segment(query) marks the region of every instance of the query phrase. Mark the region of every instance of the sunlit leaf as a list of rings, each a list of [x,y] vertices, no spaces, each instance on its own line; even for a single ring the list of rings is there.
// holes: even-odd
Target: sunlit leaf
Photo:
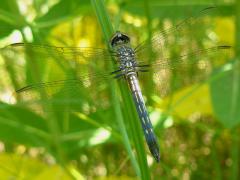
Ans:
[[[66,180],[71,179],[70,175],[65,172],[60,166],[56,165],[48,165],[38,160],[38,159],[26,157],[14,154],[9,154],[5,153],[0,155],[0,163],[1,161],[0,170],[0,175],[1,179],[53,179],[62,179]]]
[[[163,99],[163,102],[161,106],[166,110],[170,102],[171,108],[174,114],[181,118],[186,119],[191,115],[195,113],[203,114],[208,115],[212,114],[211,100],[210,99],[209,88],[207,84],[202,84],[204,85],[195,85],[188,87],[185,88],[175,93],[172,97],[168,97],[165,99]]]

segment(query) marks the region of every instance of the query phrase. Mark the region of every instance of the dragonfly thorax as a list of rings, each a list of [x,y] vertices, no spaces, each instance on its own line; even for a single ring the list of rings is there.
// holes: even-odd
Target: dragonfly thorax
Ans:
[[[132,60],[135,59],[135,55],[134,51],[131,47],[123,45],[124,46],[121,46],[116,49],[117,53],[117,58],[119,59],[120,63],[127,62]]]
[[[127,35],[122,33],[118,31],[113,35],[113,37],[111,39],[111,45],[113,49],[116,53],[118,61],[119,61],[120,65],[125,64],[128,66],[134,62],[135,60],[135,53],[133,49],[131,48],[130,43],[130,39]]]
[[[119,46],[116,51],[117,51],[117,59],[119,63],[122,73],[126,75],[127,76],[131,74],[136,72],[136,63],[134,50],[129,46],[125,45],[121,46]]]

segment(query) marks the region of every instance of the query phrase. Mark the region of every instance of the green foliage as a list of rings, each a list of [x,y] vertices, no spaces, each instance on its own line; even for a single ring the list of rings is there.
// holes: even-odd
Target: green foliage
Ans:
[[[9,143],[13,142],[21,144],[24,144],[28,146],[43,146],[45,145],[47,141],[49,141],[50,137],[48,136],[46,124],[44,123],[43,119],[32,112],[25,109],[22,109],[17,107],[11,106],[5,104],[1,104],[1,106],[4,111],[1,112],[0,125],[1,123],[0,130],[0,134],[1,140],[2,140]],[[34,119],[34,121],[31,120]]]
[[[64,180],[72,179],[70,175],[59,166],[57,165],[47,165],[44,163],[35,158],[24,157],[16,154],[10,154],[6,153],[0,155],[0,161],[5,165],[1,165],[0,172],[2,180],[3,179],[8,179],[9,177],[19,179],[60,179],[66,179]],[[79,173],[76,177],[79,179],[83,179],[83,178]],[[73,167],[70,168],[74,171]]]
[[[89,13],[90,10],[89,5],[90,5],[88,0],[69,0],[67,4],[65,1],[61,1],[53,6],[48,12],[48,13],[43,15],[43,16],[38,17],[35,21],[38,28],[46,28],[54,26],[64,21],[73,19],[75,17],[79,16],[80,14],[84,14]]]
[[[140,177],[144,179],[164,179],[181,178],[188,176],[192,179],[208,179],[213,177],[217,179],[239,179],[239,129],[240,115],[239,58],[239,51],[235,49],[233,60],[229,62],[230,57],[207,53],[205,59],[213,58],[212,64],[204,64],[207,68],[203,70],[200,62],[198,67],[193,65],[184,72],[184,65],[179,65],[176,57],[183,52],[191,52],[195,48],[204,48],[216,43],[219,37],[220,44],[236,44],[228,39],[228,35],[234,32],[225,33],[225,27],[229,25],[221,18],[226,17],[233,25],[234,10],[235,4],[219,3],[217,13],[208,16],[202,15],[203,20],[189,33],[181,30],[172,34],[167,34],[169,42],[164,50],[165,54],[170,54],[173,60],[171,65],[179,67],[165,74],[161,72],[157,77],[150,73],[144,77],[139,76],[143,85],[142,89],[147,98],[150,114],[154,122],[155,130],[161,146],[161,160],[160,164],[155,163],[149,153],[143,138],[143,133],[132,102],[127,86],[120,81],[116,83],[107,78],[103,71],[111,72],[116,65],[112,58],[104,59],[99,50],[94,57],[82,57],[78,54],[71,55],[62,53],[61,47],[57,53],[53,49],[46,53],[45,49],[40,46],[37,53],[26,45],[23,49],[10,46],[0,49],[0,100],[0,149],[6,147],[0,157],[1,166],[0,171],[0,176],[8,178],[12,176],[20,178],[41,179],[53,179],[57,173],[63,175],[57,177],[81,179],[83,174],[86,178],[95,178],[99,176]],[[135,44],[154,35],[153,31],[166,28],[189,16],[193,16],[206,6],[212,6],[211,2],[207,0],[200,3],[186,0],[181,2],[161,1],[154,0],[148,1],[131,0],[118,3],[114,1],[91,1],[84,0],[36,1],[27,7],[28,11],[23,13],[20,9],[21,1],[7,0],[2,0],[0,10],[0,32],[1,44],[5,45],[11,41],[9,35],[14,31],[20,33],[24,42],[28,42],[29,38],[26,32],[26,26],[30,29],[35,44],[53,44],[59,46],[73,46],[86,45],[108,48],[110,38],[114,31],[111,24],[120,25],[120,30],[130,34]],[[40,88],[31,92],[27,91],[23,94],[13,94],[13,101],[8,101],[12,91],[37,82],[51,82],[55,80],[62,86],[53,86],[49,84],[49,88]],[[94,73],[88,81],[74,81],[79,74],[88,75]],[[156,49],[151,49],[152,60],[146,50],[141,54],[143,59],[149,58],[153,62]],[[32,162],[32,152],[37,152],[36,158],[47,163]],[[25,168],[19,168],[13,170],[12,166],[20,164],[17,154],[21,156],[21,162]],[[184,44],[180,47],[174,44],[175,38]],[[63,78],[73,79],[73,82],[60,82]],[[222,22],[223,26],[214,26],[213,21]],[[194,62],[199,57],[192,57],[185,62]],[[99,83],[96,74],[101,74],[103,78]],[[12,165],[5,164],[11,162],[11,155],[14,160]],[[51,168],[46,164],[57,163]],[[34,101],[26,104],[29,99]],[[66,51],[73,52],[73,48]],[[166,87],[167,91],[161,90]],[[53,97],[48,101],[49,96]]]
[[[240,110],[239,112],[240,104],[240,96],[239,92],[240,86],[240,76],[239,72],[238,61],[234,61],[234,62],[230,64],[230,63],[225,66],[226,69],[229,65],[231,67],[230,68],[221,73],[220,77],[215,79],[211,83],[211,90],[213,106],[215,108],[216,116],[217,114],[219,120],[223,123],[223,125],[227,127],[232,128],[238,125],[240,121]],[[221,89],[221,91],[218,90]]]

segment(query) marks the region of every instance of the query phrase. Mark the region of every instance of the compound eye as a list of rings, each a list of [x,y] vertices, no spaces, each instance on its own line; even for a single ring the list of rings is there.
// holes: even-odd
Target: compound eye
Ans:
[[[115,33],[111,40],[111,46],[114,47],[118,45],[125,44],[130,42],[130,38],[126,35],[120,32],[116,32],[118,33]]]

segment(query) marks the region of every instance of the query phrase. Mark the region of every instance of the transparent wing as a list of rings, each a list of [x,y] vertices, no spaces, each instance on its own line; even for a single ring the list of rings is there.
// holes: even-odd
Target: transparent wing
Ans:
[[[160,31],[155,34],[150,41],[145,41],[135,48],[138,63],[142,72],[139,72],[139,77],[142,82],[142,86],[146,94],[153,94],[161,97],[165,97],[172,94],[177,90],[190,84],[208,78],[212,68],[213,68],[220,64],[231,56],[232,48],[227,45],[218,45],[217,40],[217,35],[213,32],[216,24],[214,16],[219,13],[219,9],[216,7],[208,7],[196,13],[195,15],[184,20],[175,25],[169,21],[166,21],[168,25],[166,30]]]
[[[87,48],[79,47],[61,47],[45,45],[40,45],[28,43],[17,43],[4,47],[6,48],[2,48],[6,50],[6,49],[14,51],[26,51],[30,52],[47,56],[59,57],[58,56],[62,57],[71,61],[75,61],[75,62],[80,59],[83,58],[86,60],[91,60],[96,57],[99,57],[105,60],[110,60],[112,55],[115,54],[108,53],[110,52],[106,49],[85,47]]]
[[[115,71],[109,67],[109,62],[114,55],[103,49],[87,48],[72,48],[38,45],[18,43],[18,44],[9,45],[1,50],[1,55],[5,58],[5,63],[11,78],[15,93],[10,97],[9,102],[17,101],[18,105],[30,107],[37,111],[47,110],[51,111],[51,109],[58,110],[80,110],[89,107],[96,107],[97,105],[103,108],[109,106],[108,95],[108,87],[109,81],[113,80],[109,72]]]
[[[167,29],[155,33],[150,41],[145,41],[136,47],[135,50],[138,61],[144,63],[150,63],[154,61],[159,58],[165,59],[169,58],[174,54],[184,54],[204,47],[206,44],[211,46],[216,45],[216,42],[210,39],[208,33],[210,26],[213,26],[213,22],[211,22],[209,16],[214,17],[214,14],[218,13],[218,8],[214,7],[208,7],[198,12],[193,16],[181,21],[176,25],[166,20],[167,24]]]
[[[144,71],[139,73],[139,78],[142,83],[142,86],[146,94],[152,93],[153,94],[163,98],[172,94],[178,90],[189,85],[203,81],[209,78],[213,69],[222,66],[228,60],[233,56],[233,48],[230,46],[216,46],[208,48],[196,50],[188,53],[165,59],[158,59],[153,63],[146,67],[144,67]]]

